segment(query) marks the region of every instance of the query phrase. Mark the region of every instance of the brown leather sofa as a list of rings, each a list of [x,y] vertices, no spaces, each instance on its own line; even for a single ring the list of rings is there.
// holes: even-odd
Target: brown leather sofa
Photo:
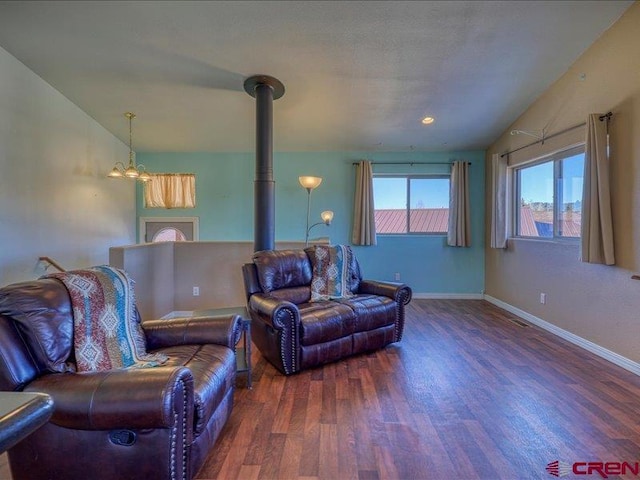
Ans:
[[[405,316],[404,307],[411,300],[412,290],[405,284],[362,279],[359,265],[354,255],[350,267],[350,290],[355,296],[345,298],[311,303],[312,259],[316,247],[310,247],[304,250],[261,251],[254,254],[252,263],[243,265],[243,275],[249,311],[252,321],[252,339],[264,357],[280,371],[287,375],[337,360],[350,355],[376,350],[401,339],[403,332]]]
[[[200,468],[229,416],[232,408],[236,370],[234,348],[240,332],[238,316],[191,319],[154,320],[142,323],[149,352],[161,351],[170,357],[168,362],[160,367],[73,373],[73,322],[68,292],[61,282],[51,278],[14,284],[0,289],[0,390],[11,391],[44,392],[53,398],[54,412],[49,422],[8,451],[13,480],[64,479],[103,479],[180,480],[192,478]]]

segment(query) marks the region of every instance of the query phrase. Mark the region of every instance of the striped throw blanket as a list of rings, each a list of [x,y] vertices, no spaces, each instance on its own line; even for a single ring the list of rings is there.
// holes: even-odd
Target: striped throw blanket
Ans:
[[[167,361],[167,355],[147,353],[144,335],[135,313],[135,303],[133,282],[124,271],[106,266],[97,266],[89,269],[50,274],[45,277],[58,279],[64,284],[70,295],[74,321],[74,348],[78,372],[101,371],[123,368],[140,368],[157,366]]]

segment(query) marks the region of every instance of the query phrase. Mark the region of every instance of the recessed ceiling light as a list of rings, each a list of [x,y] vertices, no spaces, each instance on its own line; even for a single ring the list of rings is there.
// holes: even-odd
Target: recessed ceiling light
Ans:
[[[422,119],[422,123],[426,125],[432,124],[435,120],[433,117],[427,116]]]

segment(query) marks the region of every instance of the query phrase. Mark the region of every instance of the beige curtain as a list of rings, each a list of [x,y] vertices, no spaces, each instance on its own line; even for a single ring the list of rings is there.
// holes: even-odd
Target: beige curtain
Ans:
[[[491,248],[499,248],[503,249],[507,247],[507,165],[508,159],[506,156],[501,158],[500,154],[492,154],[492,161],[491,205],[491,235],[490,244]]]
[[[448,238],[448,246],[467,247],[471,246],[470,210],[469,203],[469,163],[462,161],[454,161],[452,167],[449,209]]]
[[[615,264],[612,220],[610,196],[608,145],[607,123],[600,120],[600,114],[589,114],[587,121],[582,208],[581,231],[581,258],[582,262],[611,265]]]
[[[195,174],[166,174],[151,174],[151,180],[145,183],[144,188],[144,199],[145,207],[150,208],[195,208]]]
[[[352,235],[352,243],[355,245],[376,245],[377,241],[376,238],[373,191],[373,175],[371,162],[367,161],[360,161],[356,168],[356,179],[354,203],[354,215]]]

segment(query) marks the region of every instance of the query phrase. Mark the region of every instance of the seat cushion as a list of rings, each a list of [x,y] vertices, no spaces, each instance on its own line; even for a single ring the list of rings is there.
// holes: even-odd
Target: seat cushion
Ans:
[[[161,352],[169,356],[169,360],[162,366],[185,366],[191,371],[194,379],[194,408],[195,412],[194,427],[194,433],[197,437],[205,428],[210,418],[229,390],[234,387],[236,368],[236,361],[234,352],[226,346],[210,344],[203,345],[185,345],[158,349],[153,352]]]
[[[353,310],[356,318],[354,328],[356,333],[376,329],[383,326],[392,325],[396,321],[397,307],[393,299],[384,296],[365,294],[361,294],[350,298],[335,300],[341,304],[347,306]]]
[[[332,301],[320,302],[306,303],[298,305],[300,313],[301,325],[301,341],[302,345],[313,345],[326,342],[347,336],[352,334],[355,330],[356,317],[353,309],[348,306]]]

